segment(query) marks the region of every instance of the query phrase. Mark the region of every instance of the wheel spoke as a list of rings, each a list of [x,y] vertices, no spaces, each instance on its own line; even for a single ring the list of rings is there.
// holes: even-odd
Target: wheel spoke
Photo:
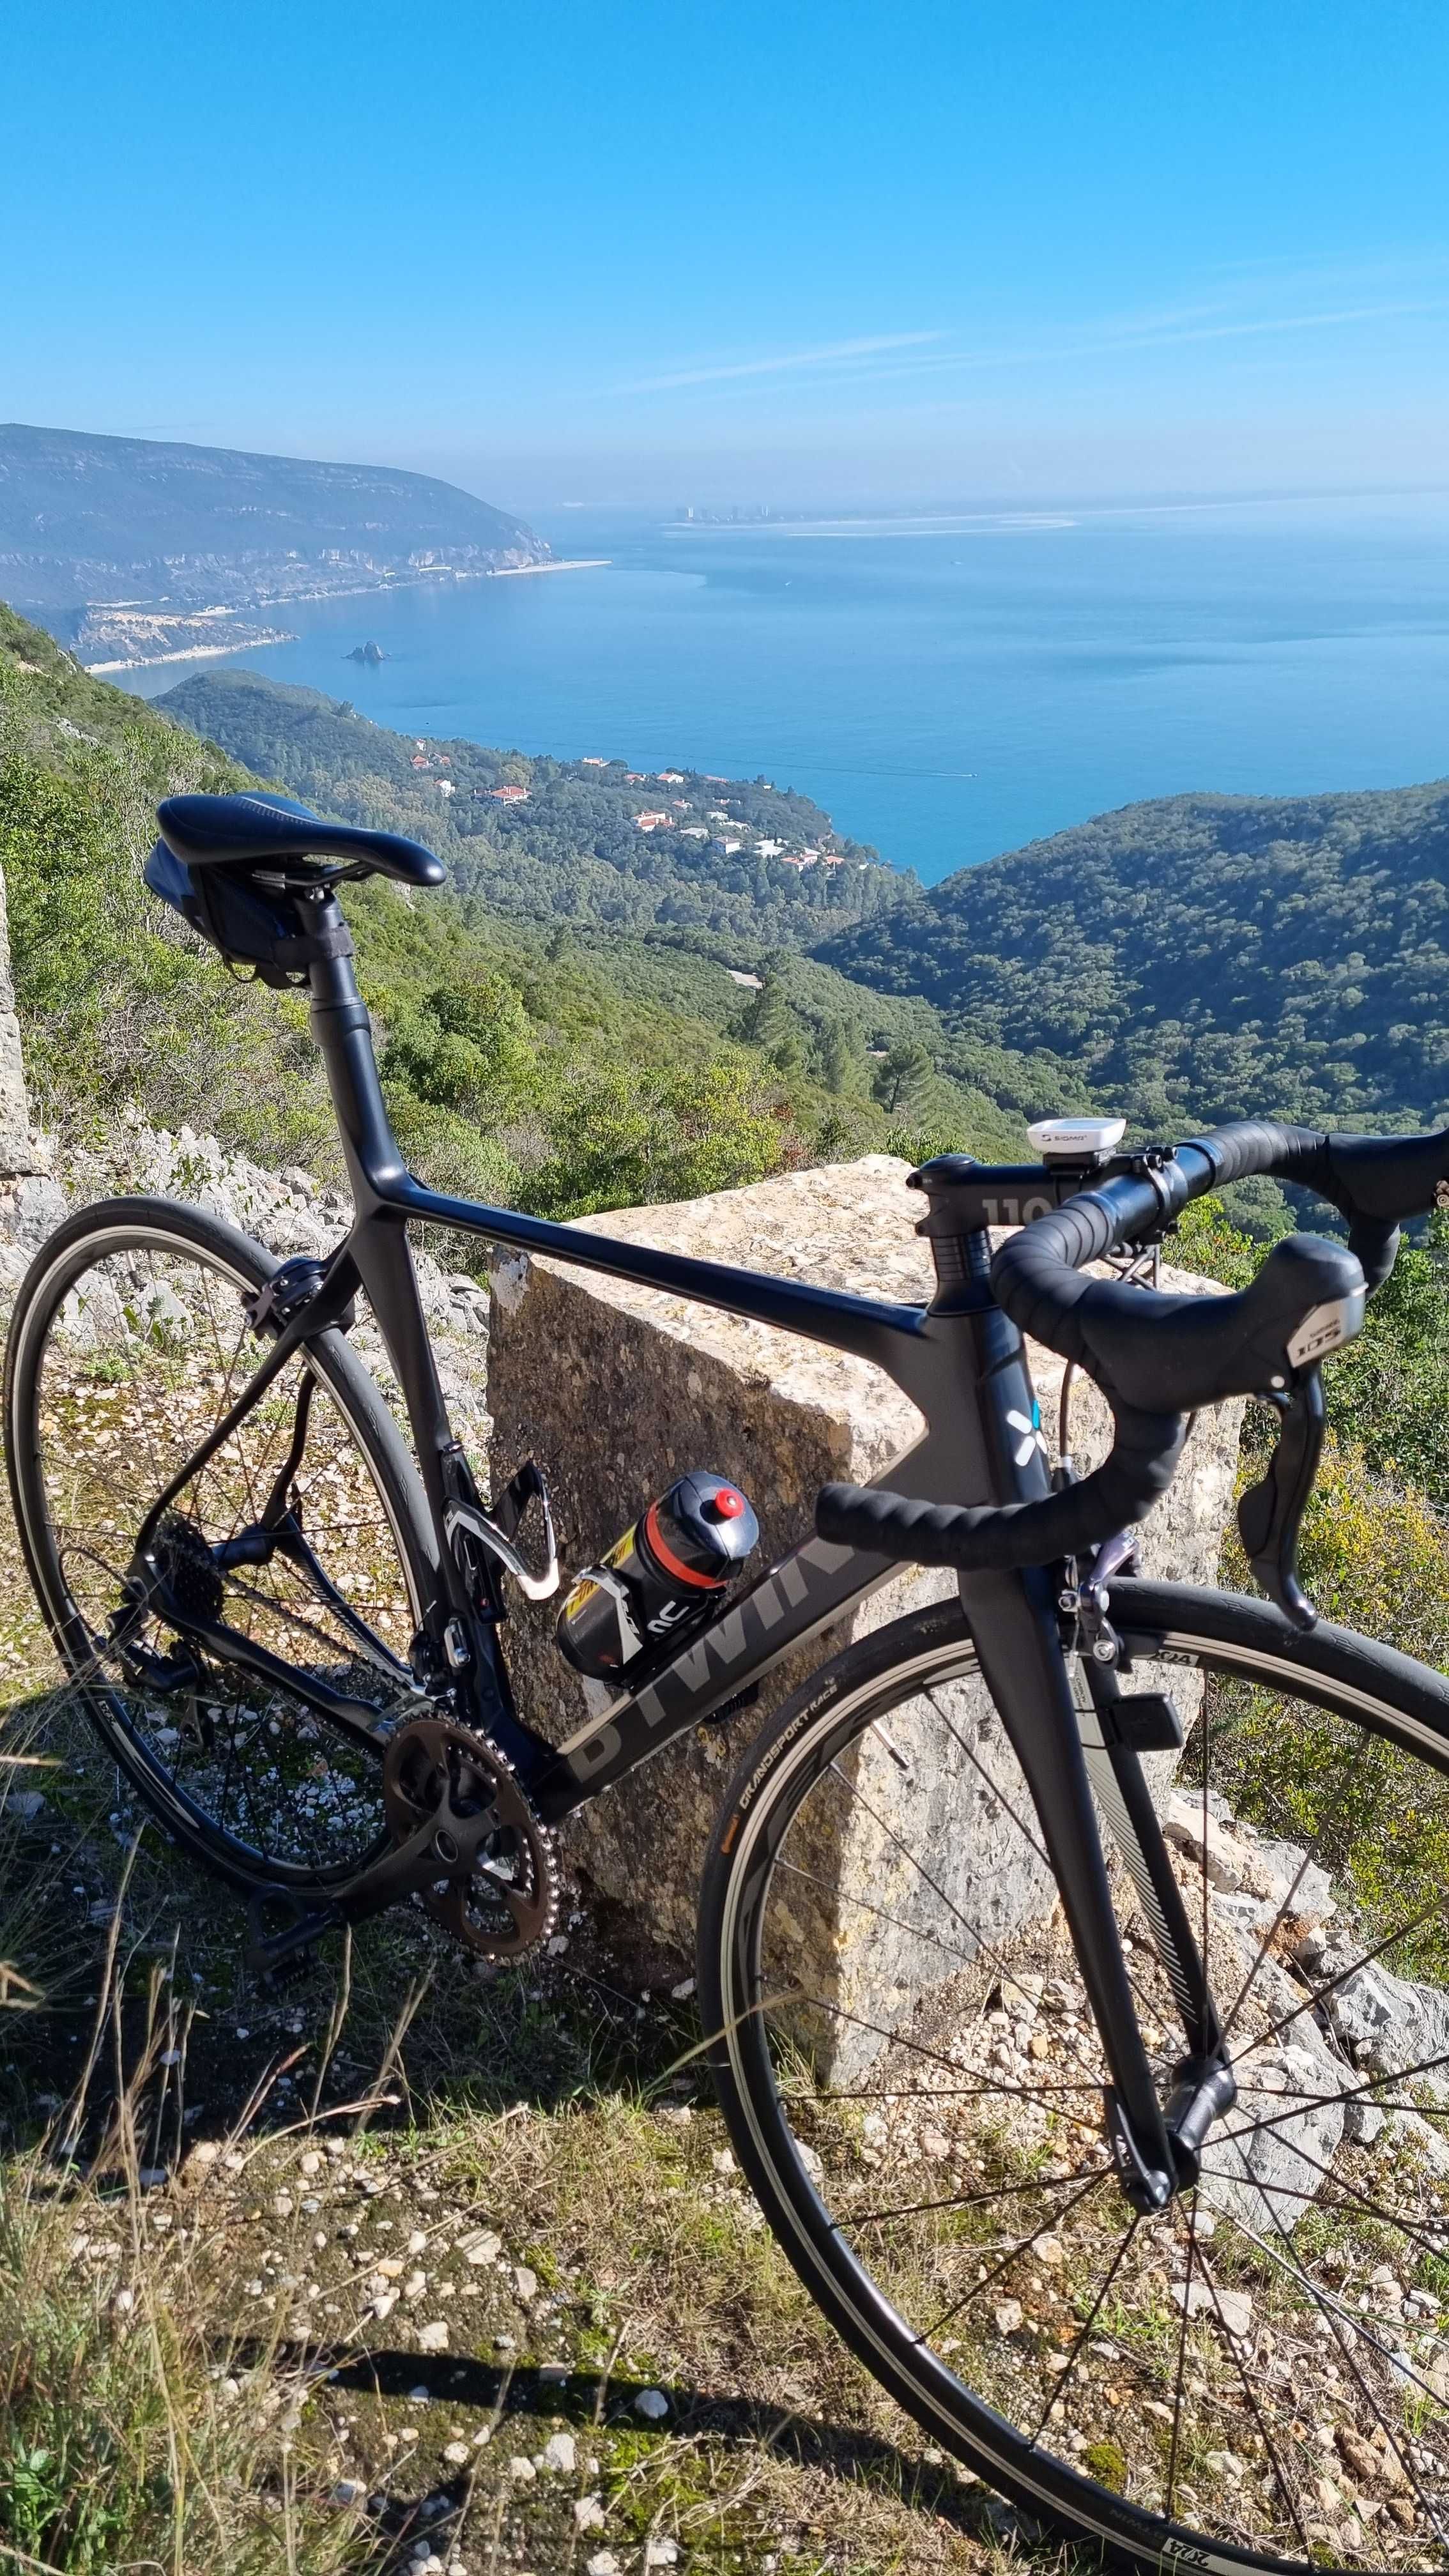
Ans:
[[[958,1685],[985,1688],[959,1642],[925,1668],[919,1646],[855,1695],[811,1693],[768,1821],[753,1809],[753,1868],[768,1850],[765,1878],[739,1900],[775,1994],[746,2055],[753,2136],[793,2135],[833,2225],[807,2255],[783,2197],[766,2203],[806,2271],[828,2272],[837,2302],[861,2279],[862,2352],[892,2315],[896,2370],[925,2389],[925,2351],[950,2363],[961,2431],[990,2460],[1001,2420],[1069,2474],[1121,2489],[1129,2506],[1254,2560],[1349,2555],[1398,2576],[1436,2565],[1449,2463],[1439,2455],[1445,2341],[1418,2344],[1407,2305],[1409,2348],[1348,2298],[1388,2248],[1403,2289],[1449,2261],[1449,2181],[1402,2160],[1392,2131],[1370,2162],[1354,2138],[1338,2142],[1338,2105],[1414,2109],[1415,2080],[1449,2067],[1449,2046],[1375,2078],[1336,2064],[1306,2020],[1375,1957],[1422,1958],[1435,1913],[1425,1870],[1401,1884],[1394,1912],[1363,1916],[1352,1841],[1377,1830],[1380,1761],[1393,1753],[1391,1690],[1382,1735],[1364,1726],[1361,1665],[1345,1702],[1295,1699],[1290,1671],[1266,1684],[1256,1647],[1247,1682],[1205,1642],[1195,1652],[1208,1695],[1176,1774],[1194,1831],[1168,1847],[1240,2084],[1238,2105],[1209,2134],[1218,2155],[1171,2231],[1127,2206],[1102,2139],[1100,2040],[1048,1875],[1033,1802],[1008,1747],[988,1740]],[[1131,1876],[1109,1855],[1109,1880],[1154,2079],[1165,2102],[1188,2049],[1166,1968],[1140,1930]],[[1286,1989],[1283,1941],[1323,1867],[1354,1954],[1299,1994]],[[1210,1882],[1204,1859],[1219,1824],[1273,1838],[1274,1900],[1257,1918]],[[1315,2459],[1326,2421],[1385,2461],[1384,2478]],[[1318,1763],[1294,1767],[1290,1730],[1317,1726]],[[867,1730],[893,1754],[901,1777],[857,1760]],[[1419,1785],[1408,1728],[1397,1799],[1408,1808]],[[1449,1789],[1425,1769],[1426,1790],[1449,1823]],[[1216,2176],[1231,2175],[1232,2206],[1211,2194]]]

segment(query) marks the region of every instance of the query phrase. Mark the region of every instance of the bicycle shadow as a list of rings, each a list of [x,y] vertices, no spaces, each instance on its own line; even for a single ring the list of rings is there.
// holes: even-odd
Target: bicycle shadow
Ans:
[[[247,1962],[247,1919],[241,1903],[118,1792],[116,1773],[80,1744],[58,1787],[42,1770],[15,1776],[47,1780],[43,1806],[27,1814],[28,1792],[0,1796],[0,1959],[13,1963],[33,2008],[5,2017],[0,2113],[11,2147],[35,2143],[69,2099],[98,2017],[108,2023],[86,2102],[91,2138],[103,2132],[123,2069],[136,2063],[149,2029],[160,2029],[156,2054],[181,2061],[165,2123],[178,2156],[201,2140],[227,2142],[239,2120],[253,2139],[313,2113],[320,2122],[418,2127],[459,2116],[490,2117],[521,2101],[543,2112],[625,2091],[648,2095],[698,2044],[693,2016],[671,1990],[688,1982],[692,1963],[649,1940],[622,1910],[575,1884],[567,1893],[567,1955],[532,1954],[515,1968],[485,1970],[415,1908],[401,1908],[327,1940],[285,1980],[261,1979]],[[59,1696],[39,1695],[4,1711],[1,1746],[47,1742]]]
[[[669,2411],[659,2428],[675,2438],[770,2453],[789,2466],[847,2484],[888,2491],[909,2507],[934,2516],[963,2537],[998,2547],[1010,2534],[1033,2540],[1035,2528],[987,2488],[950,2464],[921,2458],[860,2427],[669,2378],[576,2369],[564,2381],[533,2368],[514,2369],[460,2355],[451,2357],[434,2393],[453,2418],[475,2413],[489,2420],[494,2445],[535,2418],[585,2434],[607,2424],[640,2424],[636,2401],[648,2391],[663,2397]],[[286,2366],[326,2375],[331,2388],[345,2395],[404,2399],[415,2390],[422,2364],[417,2353],[384,2347],[361,2354],[349,2346],[228,2347],[232,2369],[265,2350]],[[466,2500],[471,2475],[458,2471],[410,2497],[390,2495],[375,2521],[389,2539],[404,2536],[427,2507],[431,2529],[443,2524],[440,2497],[456,2512]]]

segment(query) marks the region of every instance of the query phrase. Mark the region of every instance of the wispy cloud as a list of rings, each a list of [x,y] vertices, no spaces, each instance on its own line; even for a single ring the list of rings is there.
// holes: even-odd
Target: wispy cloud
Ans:
[[[1295,276],[1218,275],[1201,278],[1199,294],[1141,310],[1102,314],[982,345],[948,328],[878,334],[755,357],[711,360],[610,388],[616,396],[643,396],[711,388],[724,403],[747,402],[757,394],[872,390],[911,380],[947,391],[943,379],[1057,367],[1119,355],[1127,358],[1196,345],[1282,339],[1447,314],[1444,258],[1436,254],[1409,265],[1297,271]],[[1370,291],[1393,283],[1398,294]]]
[[[624,384],[614,390],[623,393],[646,393],[807,370],[939,341],[948,336],[942,329],[865,337],[792,352],[726,363],[712,363]]]

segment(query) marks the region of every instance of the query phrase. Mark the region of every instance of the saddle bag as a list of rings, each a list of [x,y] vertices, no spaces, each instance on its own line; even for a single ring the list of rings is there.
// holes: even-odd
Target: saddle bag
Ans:
[[[334,904],[331,922],[317,922],[313,905],[302,906],[285,885],[261,883],[250,869],[219,866],[189,867],[162,841],[156,842],[143,871],[147,887],[217,949],[230,966],[251,969],[255,977],[278,989],[304,981],[312,964],[354,953],[351,936]]]

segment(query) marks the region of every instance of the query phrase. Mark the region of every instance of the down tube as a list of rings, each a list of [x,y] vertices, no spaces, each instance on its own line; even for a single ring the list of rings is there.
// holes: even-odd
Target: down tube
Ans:
[[[618,1700],[570,1737],[529,1790],[540,1815],[551,1824],[614,1783],[766,1673],[785,1656],[901,1570],[888,1561],[813,1536],[785,1558],[686,1647],[638,1693]]]

